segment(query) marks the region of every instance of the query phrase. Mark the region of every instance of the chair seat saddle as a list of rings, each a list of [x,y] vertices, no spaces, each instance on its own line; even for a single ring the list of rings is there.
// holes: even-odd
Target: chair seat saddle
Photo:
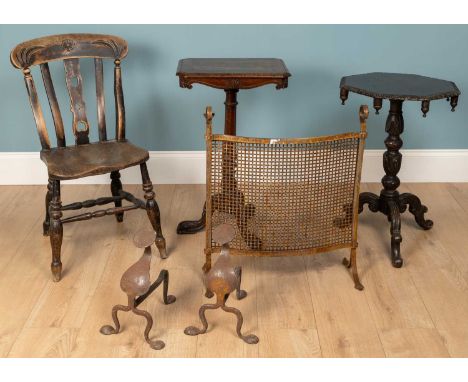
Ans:
[[[128,141],[107,141],[74,146],[55,148],[48,150],[42,150],[40,155],[41,159],[47,166],[50,178],[61,180],[75,179],[88,176],[103,174],[133,166],[147,161],[149,157],[149,153],[145,150],[132,144]]]

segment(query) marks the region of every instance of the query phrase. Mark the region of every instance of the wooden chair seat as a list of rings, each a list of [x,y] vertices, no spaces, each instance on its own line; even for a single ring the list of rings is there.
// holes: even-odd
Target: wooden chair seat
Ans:
[[[50,178],[61,180],[75,179],[88,176],[103,174],[116,171],[148,161],[149,155],[147,151],[127,141],[107,141],[59,148],[54,148],[50,150],[42,150],[40,155],[42,160],[47,166]]]

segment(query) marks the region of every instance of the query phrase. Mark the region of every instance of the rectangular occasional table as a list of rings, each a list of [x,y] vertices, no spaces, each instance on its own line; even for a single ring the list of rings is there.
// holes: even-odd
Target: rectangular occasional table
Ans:
[[[191,89],[193,84],[200,84],[219,89],[223,89],[226,93],[225,104],[225,120],[224,135],[236,135],[236,116],[237,94],[240,89],[250,89],[270,84],[276,85],[276,89],[282,89],[288,87],[288,79],[291,75],[282,59],[271,58],[188,58],[179,60],[177,71],[180,87]],[[201,218],[195,221],[186,221],[180,222],[177,228],[177,234],[189,234],[201,231],[205,226],[206,209],[204,206]]]

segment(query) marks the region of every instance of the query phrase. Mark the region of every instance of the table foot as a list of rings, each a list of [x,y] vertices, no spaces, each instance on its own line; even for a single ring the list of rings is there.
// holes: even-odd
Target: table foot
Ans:
[[[391,259],[393,267],[400,268],[403,264],[403,260],[401,256],[400,245],[402,241],[401,228],[401,215],[408,208],[409,212],[414,215],[416,223],[422,228],[426,230],[431,229],[434,221],[425,219],[424,214],[428,211],[427,207],[422,204],[420,200],[416,195],[409,193],[404,193],[400,195],[396,191],[391,195],[385,195],[385,189],[380,196],[369,192],[360,193],[359,204],[359,212],[362,212],[365,204],[367,204],[371,212],[380,212],[387,216],[390,223],[391,245]]]
[[[424,215],[428,210],[428,208],[422,204],[420,200],[416,195],[409,193],[404,193],[399,196],[400,205],[403,206],[409,205],[409,212],[414,215],[415,220],[418,225],[423,229],[428,230],[433,227],[433,221],[425,219]]]
[[[370,192],[364,192],[360,194],[359,199],[359,208],[358,210],[360,214],[363,210],[364,204],[368,204],[369,210],[373,212],[378,212],[379,210],[380,203],[380,199],[377,195]]]
[[[401,268],[403,264],[403,259],[401,258],[400,245],[402,240],[401,231],[401,224],[400,209],[398,204],[392,200],[387,201],[388,207],[388,217],[391,224],[390,228],[391,240],[391,257],[392,265],[396,268]]]
[[[177,229],[177,234],[194,234],[201,231],[205,228],[206,220],[206,203],[203,209],[202,215],[199,220],[191,221],[183,221],[178,224]]]

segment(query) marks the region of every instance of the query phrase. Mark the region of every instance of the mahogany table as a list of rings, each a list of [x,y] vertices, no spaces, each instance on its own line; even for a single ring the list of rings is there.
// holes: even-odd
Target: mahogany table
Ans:
[[[180,87],[191,89],[192,85],[196,83],[219,89],[223,89],[226,93],[225,104],[225,123],[224,134],[236,135],[236,118],[237,94],[240,89],[250,89],[269,84],[275,84],[277,89],[287,88],[290,74],[282,59],[262,58],[187,58],[179,61],[177,71]],[[206,211],[204,206],[201,218],[195,221],[181,221],[177,228],[177,234],[189,234],[201,231],[205,226]]]
[[[402,112],[402,105],[405,100],[414,101],[421,101],[421,109],[424,118],[429,110],[430,101],[446,98],[454,112],[460,92],[455,83],[448,81],[411,74],[381,73],[369,73],[342,77],[340,85],[340,96],[343,105],[348,97],[349,91],[372,97],[376,115],[382,107],[382,100],[387,98],[390,102],[390,107],[385,129],[388,134],[385,143],[387,149],[383,156],[383,165],[385,174],[381,181],[383,188],[379,196],[369,192],[360,193],[359,212],[362,212],[364,204],[368,204],[369,209],[373,212],[381,212],[387,216],[391,226],[391,257],[393,266],[399,268],[403,263],[400,252],[400,245],[402,238],[400,230],[401,226],[400,214],[405,212],[407,207],[414,216],[417,224],[425,230],[432,228],[433,222],[424,218],[427,209],[416,195],[409,193],[399,194],[398,189],[400,181],[397,175],[401,167],[402,155],[399,151],[403,144],[400,134],[404,131],[404,122]]]

